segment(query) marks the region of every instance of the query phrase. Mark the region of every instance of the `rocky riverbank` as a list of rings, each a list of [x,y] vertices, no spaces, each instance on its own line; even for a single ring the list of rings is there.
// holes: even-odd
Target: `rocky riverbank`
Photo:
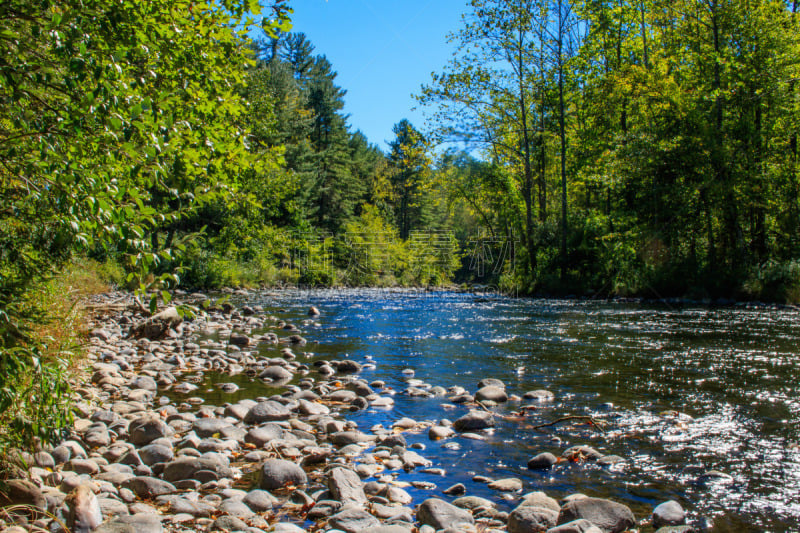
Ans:
[[[398,533],[448,531],[505,531],[516,533],[620,532],[633,529],[666,532],[692,531],[679,504],[670,501],[658,506],[651,516],[635,516],[625,504],[573,493],[559,502],[541,491],[524,494],[522,480],[477,478],[515,504],[511,512],[499,510],[496,501],[466,494],[464,485],[444,482],[438,487],[413,480],[414,488],[428,491],[428,497],[415,502],[403,474],[414,470],[443,471],[424,457],[424,446],[408,445],[404,433],[425,431],[431,441],[482,438],[500,416],[492,407],[507,401],[548,401],[548,391],[530,391],[521,397],[508,394],[502,381],[489,379],[448,390],[415,380],[409,369],[407,395],[441,395],[443,402],[465,404],[470,410],[455,420],[417,421],[399,417],[390,427],[358,428],[345,414],[362,409],[392,409],[394,392],[379,381],[366,382],[358,376],[373,361],[323,360],[306,351],[305,327],[325,318],[313,307],[305,323],[289,324],[259,307],[224,305],[203,311],[200,298],[187,298],[185,303],[197,309],[195,316],[184,320],[172,307],[147,320],[140,316],[125,294],[100,295],[92,304],[97,311],[91,331],[85,382],[75,387],[79,397],[72,435],[58,446],[24,454],[28,476],[8,483],[7,507],[2,524],[6,531],[79,531],[147,533],[165,531],[309,531]],[[232,374],[246,373],[281,393],[211,406],[195,391],[203,373],[211,370]],[[549,469],[566,461],[612,463],[622,458],[604,455],[587,445],[565,449],[560,457],[545,452],[530,459],[530,469]],[[215,385],[223,393],[235,393],[237,384],[221,382]]]

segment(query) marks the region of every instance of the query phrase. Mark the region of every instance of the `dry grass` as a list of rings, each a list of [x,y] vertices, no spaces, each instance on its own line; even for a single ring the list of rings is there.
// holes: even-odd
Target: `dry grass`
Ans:
[[[108,282],[102,279],[100,265],[93,261],[85,259],[80,259],[72,262],[57,276],[30,292],[29,298],[31,306],[42,311],[38,320],[31,325],[32,337],[46,347],[44,355],[71,359],[78,355],[86,335],[87,315],[82,303],[86,297],[107,291],[111,288]]]

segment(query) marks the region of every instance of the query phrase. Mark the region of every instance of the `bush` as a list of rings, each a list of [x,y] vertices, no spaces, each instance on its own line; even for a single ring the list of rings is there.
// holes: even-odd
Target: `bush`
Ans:
[[[743,286],[743,291],[747,297],[769,301],[787,303],[793,303],[800,302],[800,261],[796,260],[781,262],[774,260],[770,260],[752,270]]]

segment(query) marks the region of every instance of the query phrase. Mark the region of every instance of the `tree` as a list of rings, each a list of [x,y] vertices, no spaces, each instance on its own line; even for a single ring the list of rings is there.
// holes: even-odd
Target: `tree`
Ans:
[[[540,156],[540,173],[544,175],[544,151],[535,153],[536,142],[540,148],[544,146],[544,133],[541,128],[537,133],[535,124],[542,121],[546,112],[543,94],[546,77],[542,69],[546,45],[542,37],[547,24],[546,11],[539,3],[532,0],[472,0],[472,11],[465,19],[464,27],[450,39],[458,44],[458,50],[443,74],[434,74],[432,84],[423,87],[419,100],[426,105],[439,107],[433,115],[439,139],[459,139],[483,145],[488,156],[507,168],[517,179],[517,194],[521,197],[523,213],[522,218],[529,268],[532,273],[537,267],[534,206],[534,158]],[[539,206],[541,216],[546,217],[546,185],[542,178],[538,182],[540,199]]]
[[[431,163],[427,155],[428,145],[423,137],[408,120],[404,119],[392,128],[396,137],[390,144],[389,162],[393,170],[391,177],[393,191],[394,215],[401,239],[407,240],[413,230],[425,229],[430,221],[429,212],[430,206],[427,201],[426,194],[429,190],[430,168]]]
[[[0,34],[0,212],[0,346],[3,380],[0,407],[4,426],[15,429],[2,437],[20,441],[55,438],[66,417],[62,402],[67,391],[60,379],[63,361],[48,356],[25,331],[26,308],[20,303],[30,286],[53,272],[74,252],[92,245],[118,246],[129,254],[131,268],[143,275],[170,258],[166,251],[151,247],[158,239],[146,237],[192,213],[197,207],[233,187],[239,171],[254,164],[246,152],[245,135],[236,122],[244,109],[238,91],[246,63],[242,35],[253,20],[246,15],[254,3],[230,0],[201,6],[188,0],[156,0],[148,2],[98,0],[52,1],[10,0],[0,5],[4,26]],[[271,31],[284,23],[288,12],[284,0],[277,0],[272,7],[278,18],[264,26]],[[26,388],[29,377],[38,376],[40,388]],[[30,405],[30,410],[7,411],[11,406]]]

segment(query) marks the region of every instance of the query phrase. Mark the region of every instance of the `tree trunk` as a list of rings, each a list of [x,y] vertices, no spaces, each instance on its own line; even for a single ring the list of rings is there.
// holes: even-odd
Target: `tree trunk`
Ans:
[[[531,165],[531,142],[528,125],[528,114],[524,72],[525,59],[523,55],[524,38],[522,29],[519,29],[519,41],[517,49],[519,101],[522,125],[523,143],[523,160],[524,178],[523,193],[526,212],[526,239],[528,251],[528,257],[531,274],[534,274],[537,266],[534,232],[533,199],[533,177]]]
[[[567,265],[567,193],[566,170],[566,154],[567,148],[565,130],[565,114],[564,81],[564,61],[563,50],[565,29],[565,25],[563,5],[563,0],[559,0],[558,4],[559,14],[559,32],[557,44],[558,58],[557,56],[558,68],[559,110],[559,128],[561,159],[561,243],[560,250],[561,264],[560,275],[562,283],[566,281]]]

